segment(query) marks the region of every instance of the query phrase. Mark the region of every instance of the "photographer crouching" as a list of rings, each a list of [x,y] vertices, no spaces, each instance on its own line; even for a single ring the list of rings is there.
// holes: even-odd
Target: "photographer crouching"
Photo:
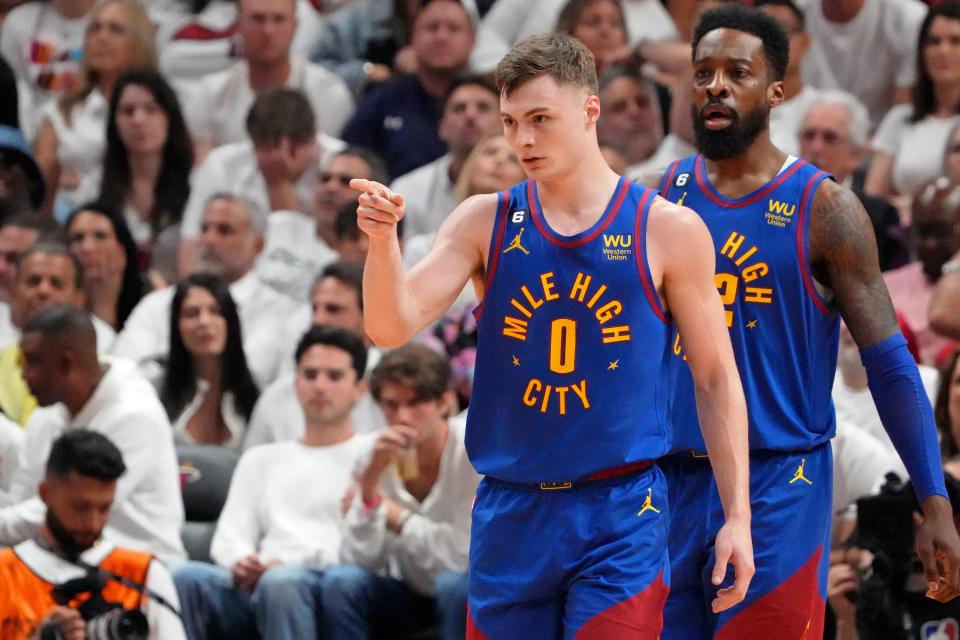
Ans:
[[[113,504],[116,482],[126,469],[119,449],[102,434],[83,429],[71,429],[54,441],[38,493],[46,507],[45,522],[38,536],[0,552],[0,638],[7,640],[181,640],[186,637],[177,611],[177,596],[168,570],[150,554],[121,549],[100,538]]]

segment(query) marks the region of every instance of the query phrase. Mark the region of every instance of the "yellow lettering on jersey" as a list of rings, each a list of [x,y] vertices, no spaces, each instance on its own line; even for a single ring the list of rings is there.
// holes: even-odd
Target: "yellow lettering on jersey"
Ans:
[[[595,316],[601,325],[604,324],[622,311],[622,305],[618,300],[614,300],[607,303],[602,307],[596,311]]]
[[[766,263],[761,262],[750,266],[742,270],[742,274],[744,282],[751,282],[766,275],[769,271]]]
[[[553,272],[548,272],[540,276],[541,283],[544,294],[544,298],[548,301],[559,298],[559,294],[553,292],[555,284],[551,281],[554,275]]]
[[[603,237],[605,245],[608,249],[610,247],[619,248],[617,247],[627,248],[632,245],[632,235],[629,234],[625,235],[608,235],[604,234]]]
[[[591,299],[588,301],[587,306],[588,308],[592,309],[593,307],[606,290],[607,286],[602,284],[600,287]]]
[[[537,402],[537,398],[533,394],[533,392],[542,390],[542,384],[538,379],[534,378],[529,381],[523,396],[523,402],[528,406],[534,406]]]
[[[570,292],[569,299],[576,299],[580,302],[582,302],[592,280],[592,276],[583,274],[582,272],[578,272],[575,282]]]
[[[541,413],[546,413],[547,411],[548,403],[552,389],[551,385],[546,385],[540,409]]]
[[[523,396],[523,402],[528,406],[533,407],[539,404],[538,410],[542,413],[547,413],[551,405],[555,405],[560,415],[566,415],[566,393],[571,390],[577,395],[585,409],[589,409],[590,405],[586,392],[586,381],[582,380],[577,384],[569,386],[562,386],[554,387],[550,385],[546,385],[538,379],[534,378],[529,381]],[[550,402],[553,396],[557,398],[556,402]],[[542,398],[537,394],[543,390]]]
[[[544,303],[544,299],[535,299],[530,292],[526,285],[521,286],[521,291],[529,303],[533,310],[535,310],[540,307]]]
[[[532,318],[532,312],[530,311],[519,302],[515,299],[511,299],[511,304],[516,308],[523,314],[528,318]]]
[[[732,259],[739,249],[744,240],[744,236],[734,231],[733,231],[721,249],[720,253]]]
[[[744,300],[747,302],[768,303],[766,304],[772,303],[772,296],[773,288],[746,287]]]
[[[735,266],[740,266],[751,256],[757,251],[757,247],[753,246],[739,258],[735,262]]]
[[[559,400],[559,411],[560,415],[565,415],[566,409],[565,396],[570,387],[563,386],[559,386],[554,388]]]
[[[506,326],[503,329],[503,335],[517,339],[525,342],[528,323],[524,320],[511,317],[505,315],[504,320]]]
[[[602,330],[603,337],[602,341],[604,344],[616,342],[630,341],[630,328],[628,324],[619,326],[604,328]]]
[[[791,205],[770,199],[768,200],[769,210],[770,213],[775,213],[789,217],[794,214],[796,206],[795,204]]]
[[[576,342],[576,323],[573,319],[565,318],[559,318],[552,321],[551,326],[551,333],[549,366],[550,370],[556,373],[564,374],[573,372],[575,368]]]
[[[571,386],[571,388],[575,394],[579,397],[583,405],[584,409],[590,409],[590,404],[587,398],[586,387],[586,381],[581,379],[580,383]]]

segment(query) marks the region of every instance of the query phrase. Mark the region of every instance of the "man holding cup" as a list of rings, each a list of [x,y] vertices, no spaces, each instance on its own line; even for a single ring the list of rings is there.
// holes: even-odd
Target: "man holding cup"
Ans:
[[[456,407],[456,398],[450,387],[450,368],[445,358],[421,345],[410,344],[385,354],[370,376],[371,391],[390,425],[379,434],[369,460],[358,479],[358,488],[347,505],[341,555],[347,565],[332,567],[326,571],[321,591],[323,638],[367,638],[386,631],[396,636],[439,625],[442,639],[464,638],[466,623],[466,586],[471,508],[479,478],[467,458],[463,440],[465,419],[447,417]]]

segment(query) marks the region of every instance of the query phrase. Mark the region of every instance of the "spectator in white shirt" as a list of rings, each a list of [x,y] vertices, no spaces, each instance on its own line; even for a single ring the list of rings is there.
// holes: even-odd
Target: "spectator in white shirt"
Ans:
[[[311,325],[328,325],[343,328],[360,336],[368,350],[367,370],[372,369],[379,360],[380,352],[367,337],[364,328],[362,297],[363,265],[344,261],[328,264],[317,278],[311,293],[312,316],[303,317],[299,314],[291,317],[284,330],[284,335],[300,337]],[[244,447],[246,449],[259,444],[295,440],[303,435],[305,417],[296,396],[295,387],[296,371],[281,376],[264,390],[253,411]],[[354,408],[352,418],[353,429],[361,433],[373,431],[387,424],[383,414],[366,392]],[[296,362],[292,356],[296,347],[292,345],[277,354],[282,361]]]
[[[390,188],[396,192],[410,195],[405,201],[404,232],[409,236],[434,233],[456,205],[454,187],[465,161],[476,144],[486,136],[502,130],[499,114],[499,97],[494,86],[485,77],[470,75],[455,80],[446,93],[438,131],[439,136],[447,145],[447,154],[394,180]]]
[[[243,350],[240,322],[236,306],[225,284],[215,276],[208,274],[193,274],[177,285],[171,307],[170,356],[159,394],[173,426],[174,437],[177,442],[212,444],[239,450],[259,391],[250,373]]]
[[[95,593],[86,602],[79,598],[63,601],[50,591],[52,586],[89,578],[92,567],[133,581],[133,585],[114,580],[98,594],[111,603],[115,602],[127,609],[137,609],[146,617],[147,634],[136,636],[145,640],[182,640],[185,636],[177,611],[178,602],[172,580],[166,567],[150,554],[117,547],[112,541],[101,537],[115,501],[118,479],[128,470],[117,446],[102,434],[86,429],[74,429],[57,438],[51,447],[38,492],[46,508],[45,521],[40,534],[19,544],[12,550],[5,550],[0,561],[0,598],[5,640],[17,640],[95,638],[103,635],[98,631],[85,636],[86,616],[99,613]],[[146,598],[140,589],[151,593]]]
[[[597,122],[598,139],[602,145],[611,147],[621,154],[627,165],[627,173],[635,172],[641,164],[652,156],[664,137],[664,122],[656,88],[653,82],[643,76],[641,72],[631,65],[616,64],[609,67],[600,78],[601,115]]]
[[[17,81],[19,121],[25,137],[32,142],[41,122],[40,118],[46,104],[76,87],[80,82],[80,61],[82,57],[84,34],[95,0],[51,0],[47,2],[26,2],[12,8],[4,18],[0,32],[0,52],[13,71]]]
[[[13,480],[10,496],[16,503],[0,510],[0,545],[14,545],[36,534],[45,513],[36,489],[43,476],[43,464],[56,437],[71,429],[86,428],[109,437],[120,450],[129,469],[118,482],[114,502],[104,534],[120,546],[152,553],[168,563],[182,560],[185,555],[180,536],[184,515],[170,424],[152,386],[136,370],[132,364],[121,359],[98,361],[95,332],[88,312],[69,305],[58,305],[38,312],[26,324],[21,342],[24,378],[41,406],[31,415],[19,467]]]
[[[16,277],[16,267],[21,255],[43,235],[49,235],[58,228],[55,222],[51,221],[48,217],[30,213],[22,213],[3,220],[0,224],[0,302],[9,303],[12,297],[14,284]],[[0,348],[5,345],[0,344]]]
[[[0,411],[24,427],[37,404],[36,399],[30,392],[21,374],[23,356],[20,346],[20,330],[31,317],[42,309],[59,304],[84,305],[83,270],[78,260],[61,244],[41,241],[28,248],[22,255],[19,262],[11,304],[11,341],[0,353]],[[112,328],[91,313],[91,317],[97,334],[97,347],[105,352],[109,350],[116,336]]]
[[[205,208],[196,271],[207,272],[217,276],[227,284],[239,311],[245,354],[255,380],[262,387],[274,379],[276,373],[275,342],[280,338],[279,329],[294,307],[294,303],[261,282],[251,270],[263,246],[263,235],[266,225],[266,213],[255,204],[240,196],[221,192],[210,199]],[[167,361],[170,339],[170,310],[175,288],[168,287],[145,296],[130,315],[114,346],[113,354],[133,359],[150,379],[157,380],[162,376],[162,365]]]
[[[306,416],[306,430],[301,440],[258,446],[246,452],[239,462],[212,541],[211,554],[217,566],[192,561],[173,572],[180,596],[188,639],[243,640],[261,637],[271,640],[309,640],[318,638],[316,615],[323,571],[339,561],[343,499],[351,485],[358,460],[369,453],[373,438],[354,434],[350,417],[351,409],[367,388],[363,375],[367,353],[359,337],[343,329],[315,326],[303,337],[297,350],[297,395]]]
[[[44,110],[43,119],[34,147],[36,158],[47,183],[48,206],[52,206],[55,198],[62,197],[60,213],[77,205],[77,189],[85,175],[100,165],[104,148],[108,106],[116,81],[124,72],[137,67],[156,68],[156,58],[153,26],[141,5],[135,0],[106,0],[93,9],[84,37],[81,85],[58,101],[48,103]]]
[[[351,203],[356,210],[357,192],[348,185],[351,178],[386,179],[385,167],[377,155],[363,148],[350,146],[338,152],[323,166],[317,181],[312,216],[295,211],[275,211],[269,216],[265,247],[256,264],[255,271],[261,280],[278,291],[297,301],[307,300],[312,286],[320,271],[338,258],[336,251],[335,219],[340,208]],[[290,336],[290,343],[283,357],[293,352],[298,331]]]
[[[244,118],[257,93],[269,87],[284,86],[301,90],[308,98],[315,114],[318,129],[337,136],[354,111],[353,98],[345,83],[335,74],[320,66],[290,55],[290,47],[297,27],[296,0],[240,0],[237,24],[244,59],[235,63],[227,70],[202,78],[186,91],[187,117],[197,147],[198,157],[203,157],[210,148],[224,144],[243,141],[246,136]]]
[[[916,195],[921,186],[941,175],[943,168],[942,162],[950,131],[960,120],[960,2],[948,0],[932,7],[921,24],[918,40],[910,42],[917,48],[917,75],[912,104],[896,105],[884,116],[871,143],[874,155],[865,183],[867,193],[881,197]]]
[[[258,95],[247,115],[246,126],[250,141],[225,145],[212,150],[194,173],[190,196],[185,207],[180,227],[181,245],[180,272],[192,273],[204,207],[213,194],[224,192],[234,193],[252,201],[265,211],[292,211],[306,213],[313,210],[314,196],[319,170],[333,154],[344,147],[342,142],[317,131],[315,116],[307,99],[300,91],[279,87],[265,90]]]
[[[385,354],[371,375],[371,391],[386,415],[390,426],[379,434],[346,513],[342,556],[345,562],[356,564],[331,567],[322,579],[320,620],[326,640],[363,639],[387,632],[395,637],[439,624],[443,640],[463,639],[466,629],[466,577],[472,506],[479,477],[467,458],[464,443],[464,420],[446,418],[457,403],[450,388],[450,368],[444,357],[421,345],[410,344]]]
[[[842,89],[855,95],[868,109],[872,121],[875,125],[893,105],[908,101],[912,85],[916,80],[916,38],[926,10],[924,3],[913,0],[797,0],[797,4],[805,15],[805,28],[810,37],[810,45],[803,59],[802,71],[804,82],[819,89]]]

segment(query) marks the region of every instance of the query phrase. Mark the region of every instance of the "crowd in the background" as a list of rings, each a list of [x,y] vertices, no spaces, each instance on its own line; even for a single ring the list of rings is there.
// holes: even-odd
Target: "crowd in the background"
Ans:
[[[367,237],[357,228],[353,177],[380,181],[404,196],[403,261],[408,268],[426,253],[450,210],[472,195],[502,190],[526,178],[503,134],[492,70],[505,52],[526,36],[552,30],[570,33],[594,52],[600,83],[598,137],[610,167],[633,180],[696,151],[690,112],[690,36],[700,13],[724,0],[9,0],[0,4],[0,537],[0,548],[33,540],[59,507],[40,486],[55,476],[80,472],[116,483],[103,537],[127,549],[152,553],[171,569],[184,627],[163,638],[271,638],[464,637],[470,508],[478,478],[465,458],[463,428],[472,383],[477,291],[466,287],[443,318],[406,347],[383,353],[365,336],[361,287]],[[888,288],[934,404],[946,471],[960,478],[960,4],[953,0],[755,0],[789,35],[790,60],[783,86],[785,102],[771,113],[771,138],[781,149],[816,165],[853,190],[870,216]],[[837,412],[834,560],[827,591],[838,638],[874,637],[854,594],[864,593],[866,557],[853,536],[858,499],[877,492],[888,472],[906,474],[877,416],[855,344],[842,338],[834,395]],[[46,464],[59,435],[81,427],[106,435],[122,456],[125,473]],[[114,454],[96,442],[76,445],[108,460]]]

